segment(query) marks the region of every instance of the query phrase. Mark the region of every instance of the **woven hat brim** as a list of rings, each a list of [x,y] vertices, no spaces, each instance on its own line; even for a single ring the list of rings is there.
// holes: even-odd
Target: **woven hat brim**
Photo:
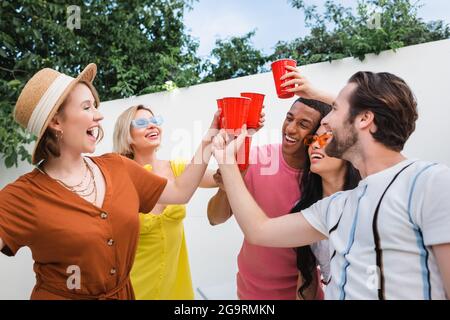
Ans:
[[[77,83],[83,82],[87,83],[91,90],[98,106],[100,102],[98,96],[92,83],[95,78],[97,71],[97,66],[93,63],[89,63],[84,69],[67,87],[61,96],[60,96],[46,120],[44,125],[40,132],[39,136],[37,138],[32,154],[32,164],[34,165],[43,159],[36,159],[36,151],[49,124],[59,109],[61,105],[65,100],[72,90]]]

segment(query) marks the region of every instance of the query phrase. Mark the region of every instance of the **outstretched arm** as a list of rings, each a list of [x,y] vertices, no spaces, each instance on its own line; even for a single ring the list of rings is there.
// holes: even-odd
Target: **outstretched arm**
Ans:
[[[206,135],[203,139],[194,156],[182,174],[173,181],[168,181],[166,186],[158,202],[162,204],[184,204],[189,201],[200,184],[205,174],[211,155],[211,140],[218,131],[218,117],[221,111],[217,111],[212,122],[211,126]]]
[[[217,183],[215,181],[213,175],[214,177],[215,171],[213,170],[207,170],[204,175],[200,183],[199,187],[202,188],[214,188],[218,187]]]
[[[246,135],[245,128],[242,133],[233,141],[223,130],[214,138],[213,147],[214,155],[218,161],[228,198],[235,217],[247,240],[251,243],[263,246],[274,247],[297,247],[310,244],[326,238],[325,236],[310,225],[301,213],[291,214],[284,215],[276,218],[268,218],[249,193],[239,172],[239,170],[235,162],[235,155]]]
[[[218,171],[213,175],[214,179],[217,184],[219,188],[216,194],[209,200],[208,205],[207,211],[208,219],[211,225],[216,225],[221,224],[227,221],[232,215],[232,211],[229,203],[227,197],[220,172],[220,170],[216,170]]]

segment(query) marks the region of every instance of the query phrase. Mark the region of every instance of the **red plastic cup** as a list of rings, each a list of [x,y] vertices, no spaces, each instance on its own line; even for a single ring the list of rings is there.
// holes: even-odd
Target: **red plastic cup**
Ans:
[[[223,128],[222,127],[223,115],[223,109],[222,111],[223,105],[223,100],[221,99],[217,99],[217,105],[219,110],[221,110],[221,114],[219,116],[219,129]]]
[[[281,87],[281,83],[282,84],[292,79],[293,78],[288,78],[283,80],[279,80],[282,76],[290,71],[286,69],[286,65],[287,66],[297,67],[297,61],[290,59],[281,59],[272,63],[271,66],[275,84],[277,94],[279,98],[284,99],[290,98],[294,96],[294,93],[288,92],[287,89],[295,88],[295,85],[285,86],[287,87]]]
[[[246,137],[243,145],[236,156],[237,161],[239,169],[241,172],[246,170],[248,168],[249,164],[249,157],[251,145],[251,137]]]
[[[262,109],[265,96],[264,94],[254,93],[248,92],[244,92],[240,94],[242,97],[246,97],[251,99],[248,116],[247,121],[247,128],[251,128],[255,129],[258,128],[258,125],[261,114]]]
[[[222,99],[223,104],[222,108],[223,114],[223,126],[226,130],[230,130],[235,131],[242,128],[242,126],[246,123],[248,115],[251,99],[243,97],[226,97]]]

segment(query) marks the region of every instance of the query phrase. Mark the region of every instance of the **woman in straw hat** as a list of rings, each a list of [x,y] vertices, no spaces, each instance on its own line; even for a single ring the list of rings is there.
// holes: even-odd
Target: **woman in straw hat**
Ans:
[[[22,246],[28,246],[33,254],[36,283],[30,299],[135,299],[129,276],[135,254],[139,231],[139,221],[137,212],[150,212],[156,203],[182,204],[189,200],[198,186],[205,172],[211,153],[210,146],[211,136],[206,135],[192,162],[182,175],[171,181],[149,172],[133,161],[117,154],[108,154],[97,157],[84,157],[84,153],[94,153],[96,143],[102,136],[100,122],[103,118],[97,109],[100,100],[92,83],[96,74],[96,64],[89,64],[76,79],[48,68],[39,71],[27,82],[17,101],[14,115],[17,122],[38,137],[32,156],[32,162],[37,168],[0,190],[0,250],[7,255],[13,256]],[[216,129],[217,113],[210,128]]]

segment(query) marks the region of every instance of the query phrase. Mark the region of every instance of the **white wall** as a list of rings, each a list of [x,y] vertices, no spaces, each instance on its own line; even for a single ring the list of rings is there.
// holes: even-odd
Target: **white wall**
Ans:
[[[447,142],[447,132],[450,116],[450,40],[436,42],[403,48],[395,52],[383,52],[379,56],[368,55],[364,62],[350,58],[300,67],[305,75],[316,85],[332,92],[338,93],[350,76],[357,71],[363,70],[391,72],[405,79],[412,88],[419,102],[419,117],[416,130],[408,142],[404,153],[409,157],[437,161],[450,165],[450,149]],[[257,75],[213,83],[205,84],[170,92],[159,93],[102,103],[101,110],[105,117],[103,124],[106,135],[104,140],[98,147],[96,154],[101,154],[112,150],[112,136],[115,120],[120,113],[128,107],[140,103],[151,106],[155,112],[163,115],[165,119],[162,148],[159,153],[160,157],[168,159],[175,156],[190,158],[204,131],[208,128],[216,107],[216,98],[238,95],[242,91],[254,91],[266,94],[266,126],[253,140],[253,144],[280,141],[281,123],[293,100],[281,100],[276,97],[271,72]],[[209,298],[235,298],[235,287],[236,259],[242,239],[242,235],[233,219],[224,225],[212,227],[208,224],[206,217],[206,204],[214,190],[198,190],[188,206],[188,214],[185,222],[194,286],[201,289]],[[28,249],[22,249],[15,258],[0,257],[0,299],[9,299],[28,298],[34,283],[31,254]],[[7,170],[0,164],[0,187],[14,180],[20,175],[32,169],[28,164],[21,164],[20,168]],[[217,168],[213,160],[210,164],[211,169]]]

